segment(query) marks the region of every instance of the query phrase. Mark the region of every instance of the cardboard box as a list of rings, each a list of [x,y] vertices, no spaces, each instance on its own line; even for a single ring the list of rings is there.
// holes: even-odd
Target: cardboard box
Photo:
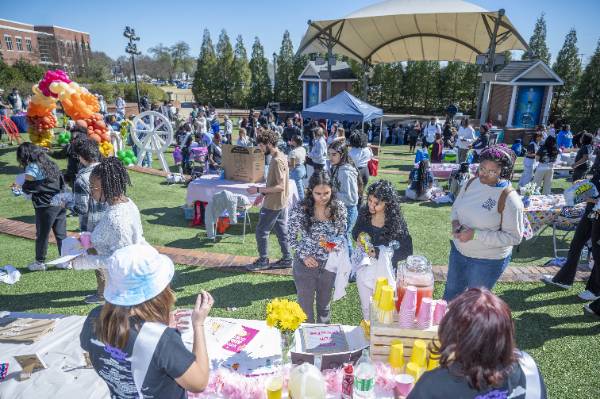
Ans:
[[[241,147],[228,144],[224,144],[222,154],[222,167],[225,172],[225,179],[230,180],[255,183],[264,180],[265,158],[264,153],[257,147]]]

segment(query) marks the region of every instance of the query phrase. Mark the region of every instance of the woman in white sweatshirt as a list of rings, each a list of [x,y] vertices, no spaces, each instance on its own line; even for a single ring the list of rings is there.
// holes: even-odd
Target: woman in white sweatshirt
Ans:
[[[512,150],[502,144],[490,147],[481,153],[478,176],[467,182],[458,195],[452,207],[452,231],[453,237],[449,259],[448,275],[444,296],[445,300],[450,301],[468,288],[477,287],[485,287],[491,290],[510,262],[513,247],[521,242],[524,228],[523,215],[523,204],[517,192],[513,190],[510,181],[516,156]]]

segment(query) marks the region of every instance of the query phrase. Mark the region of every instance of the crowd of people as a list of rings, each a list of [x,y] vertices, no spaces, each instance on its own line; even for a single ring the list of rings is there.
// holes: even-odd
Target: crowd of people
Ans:
[[[142,392],[159,397],[185,397],[185,391],[198,392],[207,386],[209,369],[203,324],[215,300],[206,291],[199,294],[190,318],[195,340],[192,352],[185,348],[170,313],[176,300],[170,286],[175,270],[172,262],[152,248],[144,238],[139,209],[127,195],[130,180],[127,170],[116,157],[101,158],[97,144],[75,125],[69,151],[73,179],[66,179],[46,151],[27,142],[18,146],[17,159],[26,176],[21,189],[32,197],[36,221],[35,261],[28,267],[35,271],[45,270],[49,233],[53,230],[60,251],[72,245],[66,233],[66,211],[78,214],[80,231],[90,233],[91,245],[84,255],[60,267],[96,270],[97,291],[85,298],[86,303],[102,304],[90,313],[81,334],[81,346],[90,353],[92,364],[115,397],[125,397],[127,392]],[[349,258],[357,249],[362,232],[372,239],[373,252],[367,255],[377,259],[381,247],[393,247],[392,268],[413,253],[413,239],[404,218],[399,193],[392,183],[382,179],[370,184],[369,163],[373,157],[368,134],[345,125],[320,121],[305,123],[298,115],[278,124],[273,114],[263,113],[257,118],[254,112],[240,122],[237,145],[260,147],[267,161],[266,186],[251,186],[247,193],[264,196],[255,233],[259,258],[247,268],[252,271],[291,267],[299,304],[307,315],[307,323],[330,323],[330,308],[336,273],[326,266],[333,253],[342,250]],[[423,147],[432,149],[431,163],[440,160],[443,148],[456,147],[460,164],[460,183],[452,188],[454,199],[449,228],[452,237],[444,299],[450,302],[449,311],[440,326],[439,341],[432,351],[440,356],[441,367],[422,376],[409,398],[435,398],[440,387],[455,396],[469,397],[501,391],[535,390],[545,397],[544,381],[530,356],[516,350],[510,308],[491,291],[511,260],[513,246],[520,244],[524,232],[523,203],[511,183],[517,155],[510,147],[490,143],[488,126],[481,127],[479,137],[466,119],[458,129],[439,125],[434,118],[403,137],[414,151],[420,137]],[[222,143],[234,143],[232,120],[224,116],[222,130],[217,112],[209,107],[195,107],[190,119],[177,131],[177,144],[189,153],[194,144],[207,148],[209,168],[218,173],[221,163]],[[568,145],[569,134],[567,126],[555,136],[540,128],[525,151],[525,179],[543,182],[545,191],[553,185],[550,171],[560,148],[557,141]],[[565,290],[571,287],[582,248],[591,237],[594,259],[600,259],[600,218],[588,218],[597,200],[591,200],[574,236],[566,266],[555,276],[548,276],[544,281]],[[422,198],[434,183],[427,160],[422,160],[411,175],[407,198]],[[573,142],[579,147],[574,167],[578,178],[586,178],[590,165],[594,136],[584,133]],[[600,315],[600,267],[595,267],[582,298],[593,303],[585,306],[587,313]],[[356,275],[362,313],[368,315],[371,292]],[[276,235],[283,258],[270,262],[268,244],[271,231]],[[469,150],[474,150],[479,167],[477,175],[471,176],[466,160]],[[63,192],[67,183],[73,186],[73,200],[57,203],[52,198]],[[600,178],[600,161],[598,156],[591,169],[595,185]],[[289,182],[296,185],[300,200],[292,205]],[[136,375],[134,363],[145,361],[145,376]],[[137,350],[142,341],[144,356]]]

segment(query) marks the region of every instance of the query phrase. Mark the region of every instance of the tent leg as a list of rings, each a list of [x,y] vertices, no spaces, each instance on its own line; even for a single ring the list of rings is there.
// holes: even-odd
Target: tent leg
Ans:
[[[383,117],[382,115],[380,122],[379,140],[379,152],[381,152],[381,146],[383,130]]]

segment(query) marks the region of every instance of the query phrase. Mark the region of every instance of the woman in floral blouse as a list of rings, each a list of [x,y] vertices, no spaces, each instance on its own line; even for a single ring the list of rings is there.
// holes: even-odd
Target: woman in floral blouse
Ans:
[[[289,227],[290,246],[295,250],[295,254],[293,266],[293,275],[298,297],[298,302],[307,315],[307,323],[315,323],[315,317],[313,307],[316,298],[317,323],[330,323],[330,303],[336,274],[325,269],[329,253],[346,244],[345,240],[346,222],[346,209],[343,203],[335,199],[334,190],[328,174],[322,171],[317,171],[311,176],[305,199],[294,207],[291,212]]]

